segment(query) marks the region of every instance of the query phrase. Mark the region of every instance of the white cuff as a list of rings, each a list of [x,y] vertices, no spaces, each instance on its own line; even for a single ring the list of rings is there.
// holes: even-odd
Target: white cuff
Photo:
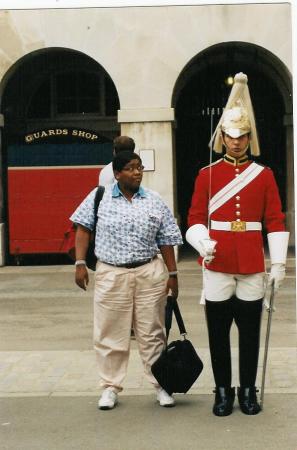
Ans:
[[[271,264],[275,264],[277,263],[282,264],[286,264],[287,251],[288,247],[289,236],[289,232],[272,232],[267,235],[269,251],[270,255]]]
[[[188,229],[185,236],[188,243],[199,252],[199,248],[201,248],[201,244],[200,246],[198,242],[204,239],[209,239],[209,234],[208,230],[205,225],[199,224],[195,224]]]

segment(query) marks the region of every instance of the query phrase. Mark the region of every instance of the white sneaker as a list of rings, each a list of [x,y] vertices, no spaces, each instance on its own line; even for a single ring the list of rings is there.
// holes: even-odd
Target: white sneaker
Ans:
[[[114,390],[111,387],[105,388],[98,402],[98,408],[101,410],[106,410],[113,409],[117,403],[118,399],[117,398],[117,393],[113,391]]]
[[[160,406],[168,407],[172,407],[175,406],[175,402],[174,398],[167,393],[163,388],[158,388],[157,391],[157,401],[159,402]]]

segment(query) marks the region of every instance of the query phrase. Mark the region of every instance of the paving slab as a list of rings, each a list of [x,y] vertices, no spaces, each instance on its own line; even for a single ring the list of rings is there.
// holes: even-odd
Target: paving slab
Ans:
[[[163,408],[158,405],[153,395],[121,397],[118,405],[113,411],[98,411],[97,406],[97,399],[93,397],[79,397],[47,398],[41,397],[29,398],[1,399],[0,426],[1,450],[162,450],[280,450],[297,450],[297,416],[296,407],[297,395],[283,395],[269,394],[266,399],[264,411],[256,416],[247,416],[241,413],[236,402],[233,414],[227,417],[216,417],[211,412],[213,396],[203,395],[176,395],[177,404],[175,408]]]

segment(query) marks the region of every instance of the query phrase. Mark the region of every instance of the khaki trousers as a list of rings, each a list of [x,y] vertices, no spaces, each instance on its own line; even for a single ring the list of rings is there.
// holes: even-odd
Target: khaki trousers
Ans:
[[[134,269],[129,269],[113,266],[98,262],[95,275],[94,312],[94,344],[102,387],[112,386],[117,391],[121,391],[123,381],[126,375],[131,341],[131,327],[133,327],[139,351],[144,367],[144,371],[151,383],[158,387],[157,382],[151,372],[151,365],[158,358],[165,344],[164,322],[165,314],[166,288],[168,276],[163,260],[159,258],[155,258],[149,263]]]

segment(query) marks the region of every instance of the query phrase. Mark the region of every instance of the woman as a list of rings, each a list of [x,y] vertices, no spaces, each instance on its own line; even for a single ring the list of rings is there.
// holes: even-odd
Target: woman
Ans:
[[[122,152],[114,157],[113,168],[116,181],[113,185],[107,186],[102,200],[99,206],[95,240],[95,253],[98,259],[95,277],[94,312],[94,344],[98,362],[99,373],[104,389],[98,404],[99,409],[111,409],[117,404],[117,394],[123,389],[122,384],[126,374],[129,355],[131,325],[134,330],[145,372],[157,391],[157,399],[161,406],[174,406],[174,399],[161,389],[151,372],[151,365],[159,356],[165,344],[164,323],[164,313],[166,297],[169,289],[176,298],[178,294],[178,285],[174,246],[182,244],[181,234],[170,211],[158,194],[141,186],[143,171],[142,161],[135,152]],[[95,189],[85,199],[70,218],[77,224],[76,249],[76,282],[80,288],[85,289],[88,283],[88,274],[85,263],[85,257],[94,221],[94,205]],[[160,250],[163,260],[157,256]]]

